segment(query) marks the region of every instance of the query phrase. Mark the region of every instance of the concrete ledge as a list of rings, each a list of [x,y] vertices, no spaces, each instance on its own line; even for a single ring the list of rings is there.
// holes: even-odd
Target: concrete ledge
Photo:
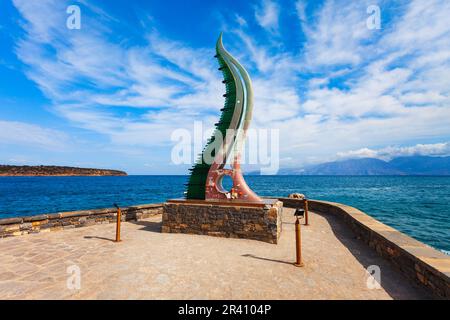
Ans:
[[[26,234],[53,231],[57,231],[66,229],[116,222],[117,208],[103,208],[105,209],[75,211],[31,216],[0,219],[0,238],[23,235]],[[149,204],[122,208],[122,221],[135,221],[147,218],[153,215],[162,214],[163,204]]]
[[[0,225],[1,225],[18,224],[19,222],[19,224],[23,222],[23,218],[7,218],[5,219],[0,219]]]
[[[435,296],[445,299],[450,299],[450,257],[435,249],[402,233],[397,230],[382,223],[354,207],[332,202],[313,200],[308,200],[308,206],[311,211],[327,214],[332,214],[341,217],[355,234],[357,238],[363,241],[370,247],[374,249],[379,255],[388,260],[399,270],[409,278],[430,290]],[[283,202],[285,207],[300,208],[304,206],[304,201],[296,199],[280,197],[279,200]]]

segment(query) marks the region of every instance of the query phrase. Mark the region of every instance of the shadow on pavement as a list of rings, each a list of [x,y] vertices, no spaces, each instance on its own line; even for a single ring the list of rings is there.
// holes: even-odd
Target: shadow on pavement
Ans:
[[[326,214],[318,212],[313,212],[322,217],[327,221],[331,228],[335,237],[344,245],[365,269],[372,265],[376,265],[380,267],[381,271],[381,287],[394,299],[411,299],[418,296],[409,292],[411,289],[420,293],[423,299],[433,299],[429,293],[399,272],[394,267],[391,263],[380,256],[371,248],[366,244],[357,238],[351,230],[349,226],[338,217],[331,214]],[[403,284],[408,282],[409,286]]]
[[[261,257],[256,256],[252,254],[244,254],[243,257],[248,257],[256,259],[268,261],[273,262],[287,264],[292,265],[293,263],[294,262],[290,262],[279,260],[273,259]]]
[[[113,242],[116,240],[108,238],[96,236],[84,236],[85,239],[96,239],[105,240]]]
[[[161,221],[157,222],[141,220],[142,221],[135,221],[129,222],[136,225],[137,225],[143,226],[144,227],[138,230],[148,231],[152,232],[161,233],[161,229],[162,223]]]

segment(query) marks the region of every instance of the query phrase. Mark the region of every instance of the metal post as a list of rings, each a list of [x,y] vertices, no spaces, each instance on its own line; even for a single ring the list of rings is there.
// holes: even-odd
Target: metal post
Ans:
[[[301,237],[300,224],[298,216],[297,215],[295,224],[296,244],[296,262],[293,264],[297,267],[303,267],[304,265],[302,260],[301,249]]]
[[[114,204],[116,207],[118,211],[117,210],[117,215],[116,232],[116,238],[115,242],[119,242],[121,241],[120,237],[121,219],[121,211],[120,207],[119,207],[115,204]]]
[[[307,226],[309,225],[308,212],[308,201],[305,197],[304,201],[304,205],[305,217],[305,225]]]

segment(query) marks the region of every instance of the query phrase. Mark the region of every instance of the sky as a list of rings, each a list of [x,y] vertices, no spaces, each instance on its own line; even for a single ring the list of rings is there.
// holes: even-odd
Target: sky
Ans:
[[[280,1],[265,0],[243,1],[161,1],[115,0],[105,1],[83,0],[0,0],[0,163],[19,165],[62,165],[118,169],[134,174],[187,174],[190,165],[175,165],[171,159],[171,152],[176,142],[171,139],[172,132],[180,128],[192,131],[195,122],[201,121],[204,128],[211,128],[219,118],[225,89],[214,56],[216,39],[222,31],[224,45],[247,69],[252,79],[255,99],[251,128],[279,130],[280,167],[288,168],[347,158],[372,157],[384,159],[405,155],[450,155],[450,0],[411,1],[332,1]],[[66,10],[71,4],[80,7],[80,29],[67,28],[67,20],[72,14]],[[380,29],[369,25],[374,13],[367,8],[376,5],[380,11]]]

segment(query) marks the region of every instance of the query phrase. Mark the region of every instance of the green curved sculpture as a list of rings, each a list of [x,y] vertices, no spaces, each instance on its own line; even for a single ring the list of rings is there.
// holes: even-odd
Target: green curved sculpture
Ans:
[[[258,202],[262,201],[246,184],[240,169],[240,157],[247,130],[251,121],[253,105],[253,92],[250,78],[247,72],[238,61],[224,49],[221,33],[216,44],[216,54],[224,80],[223,81],[226,87],[225,102],[220,119],[216,124],[214,133],[207,143],[193,168],[190,169],[191,173],[187,186],[186,199],[219,200],[223,199]],[[223,176],[231,176],[233,184],[232,190],[226,190],[222,185]],[[232,169],[225,169],[225,165],[232,155]]]

